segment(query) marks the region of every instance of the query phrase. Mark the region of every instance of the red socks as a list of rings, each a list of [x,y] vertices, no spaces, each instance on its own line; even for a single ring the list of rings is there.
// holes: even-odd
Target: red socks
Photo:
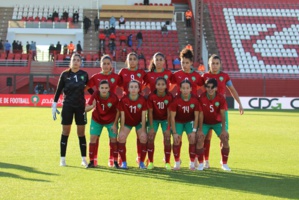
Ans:
[[[112,150],[111,152],[110,150],[110,159],[114,159],[114,161],[117,161],[118,159],[118,149],[117,142],[113,143],[114,142],[110,142],[110,149],[112,149]],[[111,153],[112,152],[112,154]]]
[[[99,137],[98,137],[96,142],[95,145],[94,159],[96,159],[97,161],[98,153],[99,141]]]
[[[165,163],[170,163],[171,149],[171,145],[166,144],[168,145],[166,145],[164,142],[164,151]]]
[[[177,162],[181,161],[180,160],[180,147],[182,146],[178,145],[174,145],[173,143],[173,152],[176,163]]]
[[[149,162],[154,162],[154,150],[155,146],[154,143],[147,143],[147,149]]]
[[[198,162],[201,163],[203,163],[204,157],[204,148],[200,148],[202,149],[196,149],[196,153],[198,158]]]
[[[140,157],[140,162],[144,162],[146,156],[147,150],[147,144],[145,143],[140,143],[140,148],[141,152]]]
[[[94,161],[96,147],[96,143],[89,143],[89,157],[90,161]]]
[[[126,143],[118,143],[118,151],[121,157],[122,161],[122,162],[126,162]]]
[[[196,149],[196,145],[194,144],[189,144],[189,153],[190,161],[193,162],[194,162],[194,161],[196,154],[195,153]]]
[[[110,152],[109,150],[110,154],[109,155],[109,159],[113,159],[114,158],[113,153],[114,152],[111,141],[109,141]]]
[[[210,146],[210,140],[205,140],[204,143],[204,156],[205,160],[209,160]]]
[[[140,159],[142,150],[141,149],[141,145],[139,144],[141,144],[137,134],[136,132],[137,140],[136,138],[137,150],[138,162]]]
[[[230,148],[226,148],[222,147],[221,151],[222,159],[222,164],[227,164],[229,154]]]

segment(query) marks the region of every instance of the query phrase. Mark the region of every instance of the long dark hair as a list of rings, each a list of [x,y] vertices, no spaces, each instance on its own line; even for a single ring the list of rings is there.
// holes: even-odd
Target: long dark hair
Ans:
[[[194,56],[194,54],[192,50],[185,48],[180,52],[180,56],[181,60],[184,58],[191,59],[189,60],[193,62]]]
[[[155,84],[156,86],[157,82],[161,80],[164,81],[164,82],[167,86],[167,80],[163,77],[159,77],[155,80]],[[168,94],[168,90],[166,86],[165,93]],[[157,89],[156,90],[155,88],[154,93],[157,94]]]
[[[157,56],[159,56],[163,57],[164,60],[165,58],[164,54],[160,53],[162,52],[158,52],[154,54],[152,58],[148,68],[149,68],[149,71],[154,72],[155,68],[156,70],[156,64],[155,66],[154,62]]]
[[[211,68],[210,70],[211,67],[211,64],[213,59],[218,59],[220,62],[220,70],[222,70],[221,59],[218,55],[214,54],[212,55],[211,55],[208,61],[209,68],[208,71],[211,72]]]

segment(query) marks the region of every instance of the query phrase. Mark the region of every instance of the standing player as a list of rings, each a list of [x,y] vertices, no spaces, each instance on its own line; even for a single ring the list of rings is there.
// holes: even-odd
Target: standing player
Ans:
[[[78,54],[73,54],[71,58],[70,64],[70,68],[64,71],[60,76],[60,77],[52,106],[52,111],[53,119],[56,120],[57,106],[57,102],[62,91],[64,96],[62,111],[61,115],[63,120],[61,121],[62,127],[62,132],[60,144],[60,166],[66,166],[66,162],[65,158],[67,146],[68,138],[71,130],[71,126],[74,116],[77,127],[77,132],[79,139],[79,144],[81,152],[82,160],[82,165],[87,166],[86,157],[86,147],[85,128],[85,124],[87,123],[85,111],[85,103],[84,90],[86,85],[88,81],[88,75],[84,70],[80,70],[81,62],[81,56]]]
[[[126,63],[128,68],[124,68],[120,70],[119,74],[120,78],[120,85],[122,86],[124,93],[124,95],[128,94],[128,90],[130,81],[132,80],[136,80],[141,83],[143,82],[143,79],[145,75],[145,71],[142,69],[138,69],[138,55],[134,52],[132,52],[127,55]],[[140,139],[139,141],[138,133],[137,136],[137,141],[136,139],[137,147],[137,155],[136,162],[139,163],[141,152]]]
[[[151,62],[149,66],[149,70],[144,77],[144,83],[145,85],[149,85],[150,89],[150,92],[154,92],[155,89],[156,91],[156,80],[158,77],[162,77],[166,80],[166,84],[167,90],[169,90],[170,80],[171,80],[172,72],[169,70],[164,68],[165,60],[165,56],[160,52],[156,52],[158,53],[155,53]]]
[[[203,85],[203,80],[201,76],[196,72],[194,71],[192,66],[193,62],[194,55],[192,50],[184,48],[180,53],[180,55],[182,70],[177,71],[173,74],[171,79],[171,83],[174,84],[171,89],[176,85],[177,86],[177,90],[180,91],[180,83],[184,80],[189,80],[189,81],[191,84],[192,91],[191,93],[196,96],[197,96],[197,88]]]
[[[209,72],[203,74],[203,78],[205,82],[208,79],[212,78],[216,79],[218,87],[217,92],[218,93],[225,96],[226,87],[229,90],[234,99],[238,102],[239,106],[239,111],[241,115],[245,112],[244,111],[238,94],[232,83],[231,79],[230,79],[229,75],[221,71],[221,62],[220,57],[214,54],[209,59]],[[210,142],[212,135],[212,131],[209,131],[209,132],[205,139],[204,145],[205,153],[205,157],[204,155],[205,161],[204,166],[205,168],[209,168],[209,158]],[[228,113],[229,112],[225,111],[226,119],[226,124],[228,130]]]
[[[206,92],[201,95],[199,99],[200,104],[199,107],[200,111],[199,118],[199,122],[198,139],[196,147],[196,152],[198,157],[199,163],[197,170],[203,170],[204,168],[203,160],[204,154],[204,137],[208,134],[209,130],[214,130],[220,139],[222,144],[221,149],[222,161],[221,159],[222,169],[227,171],[231,171],[227,164],[230,147],[229,149],[229,136],[227,131],[225,111],[227,110],[227,106],[226,101],[223,95],[222,95],[217,92],[217,80],[213,78],[207,80],[205,86]]]
[[[146,130],[146,117],[147,107],[145,98],[139,94],[140,88],[140,83],[135,80],[131,80],[128,86],[128,90],[129,94],[124,96],[121,100],[119,104],[120,117],[121,121],[121,125],[119,134],[118,139],[118,150],[122,160],[121,168],[127,169],[126,154],[126,140],[132,128],[135,127],[136,132],[140,140],[141,153],[140,156],[139,168],[146,169],[146,167],[144,164],[144,160],[147,152],[146,147],[147,139]]]
[[[171,116],[171,125],[173,136],[173,152],[175,160],[174,170],[180,170],[180,155],[182,136],[183,132],[185,131],[188,137],[189,143],[189,152],[190,162],[189,169],[194,170],[195,168],[194,164],[195,154],[196,141],[195,139],[198,125],[199,107],[199,103],[197,98],[191,94],[191,82],[188,80],[183,80],[180,85],[180,90],[181,94],[177,95],[177,96],[173,101],[169,107]]]
[[[99,86],[99,83],[103,80],[107,80],[109,84],[110,90],[108,90],[115,94],[117,85],[119,85],[120,78],[119,78],[118,74],[117,74],[113,72],[112,61],[111,57],[108,55],[103,55],[101,58],[100,65],[102,69],[102,71],[93,75],[90,79],[87,84],[87,89],[95,87],[96,87],[97,90]],[[114,166],[113,149],[112,145],[110,140],[109,144],[110,148],[110,154],[108,162],[108,166],[112,167]],[[94,158],[94,165],[97,166],[97,159],[98,147],[98,143],[97,141],[96,146]]]
[[[154,146],[155,148],[154,142],[157,131],[160,124],[162,129],[164,137],[164,147],[165,167],[167,170],[171,170],[170,161],[171,149],[170,126],[170,114],[168,108],[173,99],[172,95],[168,92],[167,87],[167,80],[163,77],[158,77],[155,82],[156,82],[155,89],[149,96],[147,100],[148,110],[148,135],[147,150],[148,154],[149,164],[147,169],[154,169]]]
[[[110,91],[109,81],[105,80],[102,80],[99,85],[99,89],[92,96],[89,100],[88,104],[85,109],[86,113],[94,108],[95,108],[92,113],[92,117],[91,121],[90,130],[91,138],[90,136],[89,153],[90,163],[88,164],[88,168],[93,168],[96,166],[94,162],[94,156],[97,155],[98,147],[98,140],[102,132],[103,127],[106,127],[108,131],[110,140],[110,146],[113,151],[113,159],[114,167],[118,168],[117,159],[118,159],[117,142],[117,131],[119,115],[119,111],[117,109],[119,100],[117,96],[113,93],[108,91]]]

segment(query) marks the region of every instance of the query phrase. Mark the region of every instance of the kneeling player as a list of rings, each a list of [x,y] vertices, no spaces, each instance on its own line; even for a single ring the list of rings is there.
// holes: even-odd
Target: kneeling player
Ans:
[[[113,148],[114,164],[115,167],[118,168],[117,160],[118,158],[117,143],[117,128],[119,116],[119,112],[117,109],[119,100],[117,96],[113,92],[109,92],[110,88],[108,80],[102,80],[99,85],[98,91],[94,92],[94,93],[90,99],[87,106],[86,105],[85,111],[87,112],[95,108],[92,113],[92,118],[90,128],[90,132],[91,136],[90,137],[89,152],[90,162],[87,167],[90,168],[94,168],[96,165],[94,161],[95,155],[97,155],[97,141],[100,136],[102,132],[103,127],[106,127],[108,131],[111,144],[112,148]]]
[[[204,170],[203,158],[204,160],[204,140],[210,129],[214,130],[220,139],[222,144],[221,149],[222,159],[221,161],[222,169],[227,171],[231,171],[227,164],[228,157],[229,153],[229,136],[225,125],[226,121],[225,116],[225,112],[227,109],[227,105],[224,96],[217,93],[217,83],[216,79],[212,78],[213,79],[208,79],[205,83],[206,92],[201,95],[199,99],[199,107],[200,111],[199,118],[199,122],[198,139],[196,147],[196,152],[198,157],[199,165],[197,170]]]

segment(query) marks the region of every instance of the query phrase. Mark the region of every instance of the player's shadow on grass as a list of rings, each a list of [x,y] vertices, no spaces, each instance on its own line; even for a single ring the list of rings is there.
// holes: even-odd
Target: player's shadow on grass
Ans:
[[[29,173],[33,173],[41,175],[46,175],[50,176],[57,175],[57,174],[50,173],[39,171],[34,168],[26,166],[13,164],[0,162],[0,169],[5,169],[3,168],[10,169],[15,169],[23,171]],[[32,181],[49,182],[48,180],[38,179],[22,177],[22,176],[8,172],[6,172],[0,171],[0,177],[16,178],[19,179]]]
[[[137,176],[139,177],[160,179],[173,182],[177,182],[181,184],[202,186],[207,187],[217,187],[221,189],[228,189],[236,192],[240,191],[241,192],[249,193],[281,198],[294,199],[298,199],[299,195],[299,177],[285,174],[271,173],[261,171],[257,171],[240,169],[233,169],[233,172],[226,172],[219,169],[213,168],[203,171],[191,171],[188,169],[184,168],[178,171],[167,171],[163,168],[156,168],[153,170],[141,170],[137,168],[131,168],[127,170],[120,170],[105,168],[99,168],[98,171],[109,171],[113,173],[118,173],[124,175]]]

